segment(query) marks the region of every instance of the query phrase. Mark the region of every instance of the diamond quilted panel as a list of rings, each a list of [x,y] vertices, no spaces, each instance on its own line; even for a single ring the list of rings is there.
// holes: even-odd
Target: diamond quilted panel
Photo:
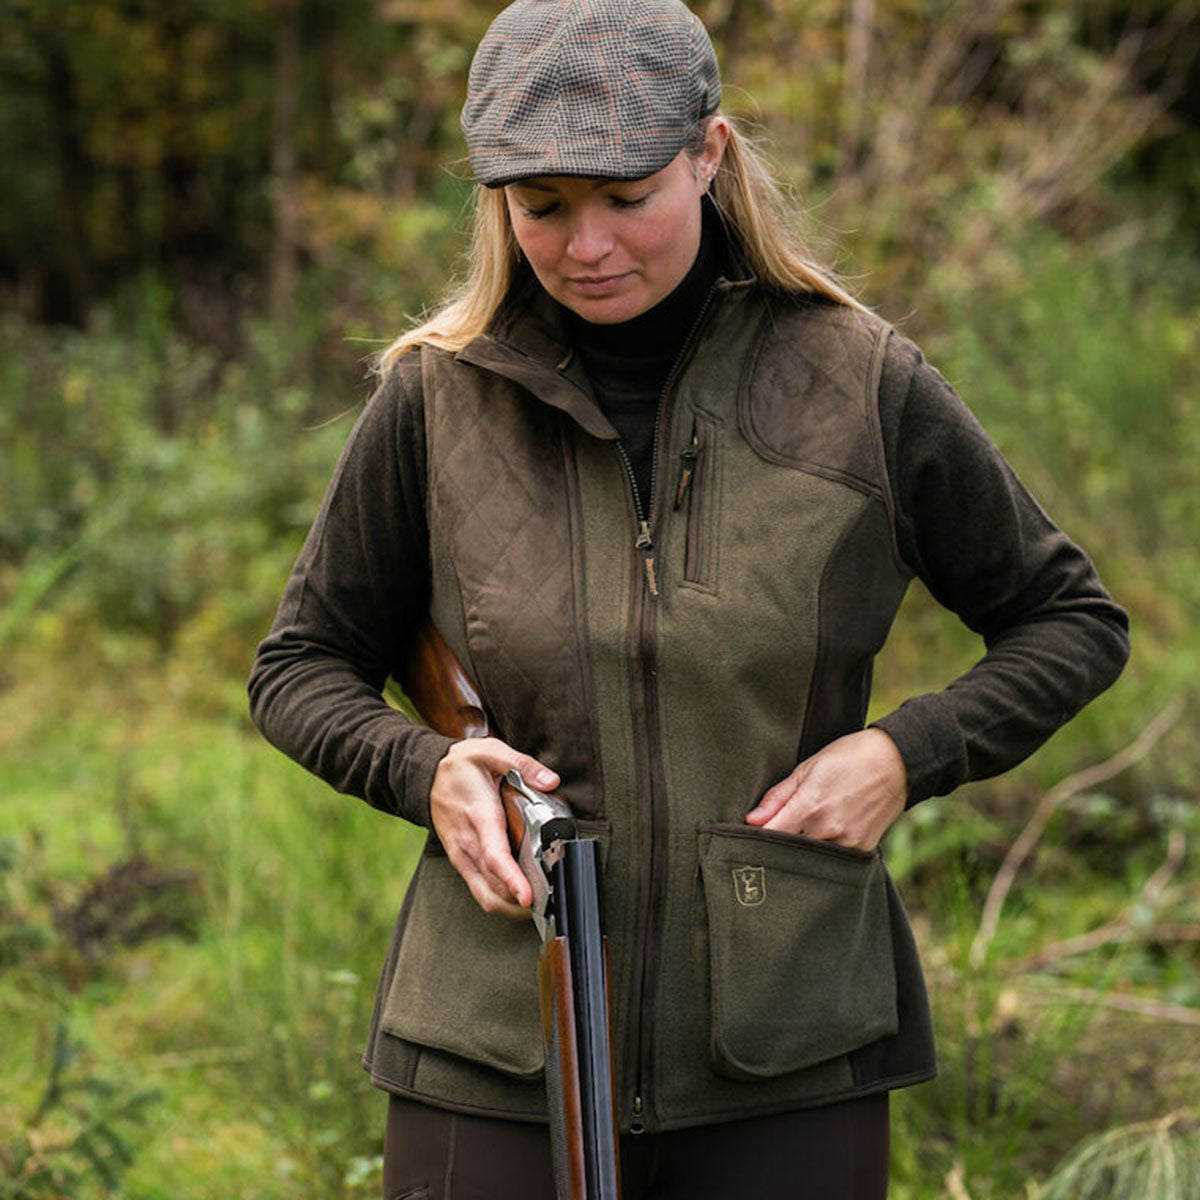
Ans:
[[[449,556],[460,595],[471,670],[505,740],[553,766],[562,775],[564,792],[580,812],[593,816],[599,807],[580,614],[576,608],[574,582],[580,548],[572,544],[562,415],[508,380],[455,363],[446,356],[432,356],[426,370],[426,398],[429,439],[431,554]],[[456,374],[471,370],[471,388],[455,387]]]

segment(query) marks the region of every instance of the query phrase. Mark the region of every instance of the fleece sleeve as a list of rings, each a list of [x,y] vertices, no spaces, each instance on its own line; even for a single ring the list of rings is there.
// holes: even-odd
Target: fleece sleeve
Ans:
[[[251,718],[269,741],[339,791],[361,797],[377,808],[428,826],[429,792],[437,766],[452,741],[410,720],[387,704],[381,693],[389,674],[396,674],[408,637],[427,612],[429,592],[428,539],[424,506],[425,457],[418,354],[404,358],[370,400],[352,432],[282,597],[273,625],[259,647],[249,682]]]
[[[1118,676],[1128,657],[1128,619],[1100,582],[1089,557],[1048,518],[956,393],[908,340],[892,334],[880,387],[880,423],[894,504],[898,546],[903,559],[936,598],[982,637],[986,652],[974,666],[939,692],[915,696],[875,723],[895,740],[908,770],[910,805],[929,796],[948,793],[964,782],[1001,773],[1024,759]]]

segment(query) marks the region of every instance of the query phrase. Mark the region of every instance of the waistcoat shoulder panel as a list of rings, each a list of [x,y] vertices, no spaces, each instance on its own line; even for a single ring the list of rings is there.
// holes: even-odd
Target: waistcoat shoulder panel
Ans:
[[[878,424],[877,394],[889,327],[871,314],[821,300],[773,301],[767,309],[746,364],[739,393],[739,426],[750,445],[767,461],[808,471],[851,486],[891,507]]]

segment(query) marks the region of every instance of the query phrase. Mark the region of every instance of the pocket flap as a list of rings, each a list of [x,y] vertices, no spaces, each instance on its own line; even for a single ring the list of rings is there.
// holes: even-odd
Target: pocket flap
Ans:
[[[895,971],[884,866],[878,852],[865,852],[806,837],[739,825],[707,824],[699,829],[699,857],[709,931],[713,1064],[723,1073],[741,1079],[771,1077],[814,1065],[895,1033],[898,1028]]]
[[[413,882],[410,912],[402,935],[394,974],[381,1014],[381,1029],[410,1042],[454,1054],[520,1078],[536,1077],[545,1065],[537,979],[539,941],[532,923],[482,911],[447,857],[440,854],[423,858]]]

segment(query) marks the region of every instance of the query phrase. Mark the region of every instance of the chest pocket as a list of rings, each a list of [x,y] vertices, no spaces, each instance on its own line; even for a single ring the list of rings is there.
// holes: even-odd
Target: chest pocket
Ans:
[[[719,519],[724,457],[724,420],[698,408],[694,413],[691,440],[679,456],[678,479],[674,490],[673,511],[683,516],[686,522],[682,580],[684,585],[714,594],[717,589],[719,554]]]

